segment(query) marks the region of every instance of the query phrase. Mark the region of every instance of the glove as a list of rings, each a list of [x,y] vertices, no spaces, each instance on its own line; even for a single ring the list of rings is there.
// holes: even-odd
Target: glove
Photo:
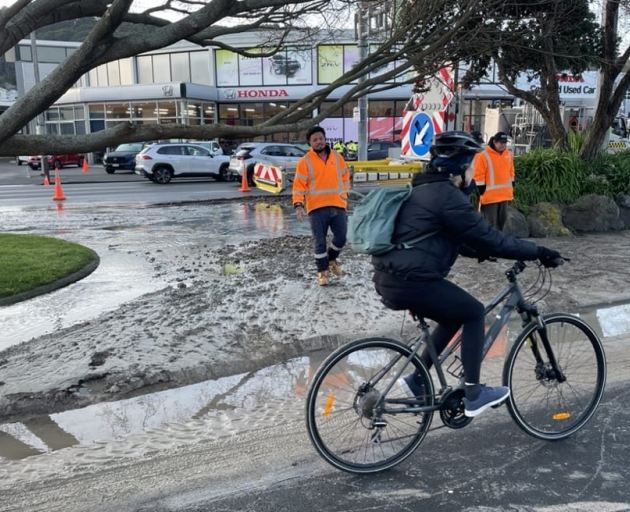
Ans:
[[[560,264],[559,260],[563,259],[559,252],[555,251],[555,250],[540,246],[538,249],[538,257],[542,265],[548,268],[556,268]]]
[[[298,221],[302,222],[306,219],[307,215],[305,210],[303,206],[301,205],[296,205],[295,207],[295,211]]]

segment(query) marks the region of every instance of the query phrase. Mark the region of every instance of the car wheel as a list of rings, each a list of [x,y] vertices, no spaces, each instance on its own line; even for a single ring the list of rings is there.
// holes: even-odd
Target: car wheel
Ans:
[[[159,167],[153,170],[153,182],[161,184],[166,184],[170,182],[173,174],[171,169],[164,167]]]
[[[83,167],[84,159],[83,157],[79,157],[77,162],[77,166],[80,168],[82,168]]]
[[[251,187],[255,186],[254,179],[254,166],[252,165],[247,168],[247,177],[248,185]]]
[[[225,182],[229,182],[234,180],[235,178],[233,174],[229,169],[228,163],[220,167],[219,174],[219,181]]]
[[[62,165],[60,161],[59,160],[55,160],[53,163],[53,168],[57,169],[61,169],[62,167]]]
[[[106,167],[105,170],[107,174],[113,174],[115,173],[115,169],[110,167]]]
[[[17,160],[17,165],[20,166],[21,166],[23,162],[22,163],[22,159],[21,161],[19,157],[15,160]]]

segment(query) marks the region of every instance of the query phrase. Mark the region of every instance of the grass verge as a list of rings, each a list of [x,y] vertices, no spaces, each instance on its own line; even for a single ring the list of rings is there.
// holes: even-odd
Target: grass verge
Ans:
[[[52,238],[34,235],[8,234],[0,233],[0,298],[10,297],[56,281],[73,273],[83,268],[95,259],[95,254],[89,249],[78,244]]]

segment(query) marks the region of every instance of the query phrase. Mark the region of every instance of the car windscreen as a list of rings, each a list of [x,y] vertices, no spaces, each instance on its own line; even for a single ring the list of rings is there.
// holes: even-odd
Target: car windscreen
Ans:
[[[126,152],[138,151],[142,150],[144,144],[140,143],[125,143],[118,145],[115,149],[115,151]]]
[[[251,152],[254,148],[250,148],[252,147],[248,148],[244,148],[237,151],[234,155],[237,158],[242,157],[246,158],[249,157]]]

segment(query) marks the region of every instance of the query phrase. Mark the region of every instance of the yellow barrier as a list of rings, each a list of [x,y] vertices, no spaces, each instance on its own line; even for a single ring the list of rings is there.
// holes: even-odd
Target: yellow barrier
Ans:
[[[404,184],[412,179],[415,174],[423,170],[423,162],[415,162],[390,164],[390,159],[385,160],[371,161],[359,161],[348,163],[352,170],[352,181],[353,185],[372,184],[383,186]]]
[[[608,149],[611,151],[618,151],[625,150],[630,148],[630,144],[626,141],[610,141],[608,145]]]
[[[253,179],[255,186],[259,189],[272,193],[281,193],[286,187],[286,182],[287,182],[284,170],[282,168],[271,166],[266,166],[261,164],[257,164],[254,171]]]

